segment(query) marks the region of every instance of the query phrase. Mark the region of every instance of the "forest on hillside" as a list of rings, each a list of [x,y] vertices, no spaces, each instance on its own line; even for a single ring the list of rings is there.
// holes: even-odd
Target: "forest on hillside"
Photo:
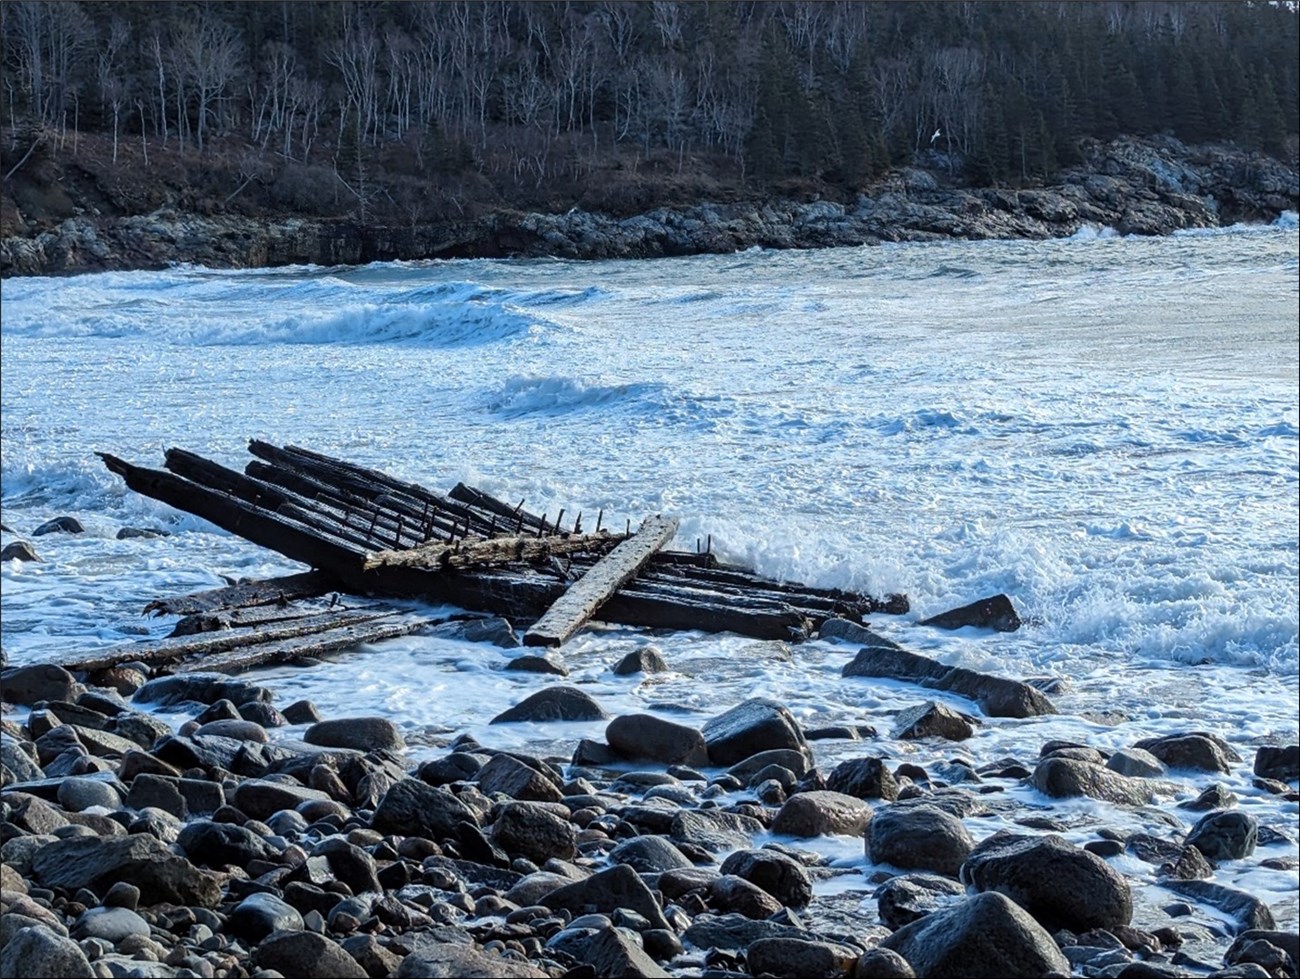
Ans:
[[[194,206],[424,221],[478,206],[586,206],[627,213],[682,195],[729,197],[776,192],[853,193],[890,168],[919,161],[959,184],[1029,186],[1076,162],[1083,140],[1167,132],[1189,143],[1226,141],[1294,161],[1300,108],[1296,4],[1238,2],[846,2],[842,0],[593,2],[496,0],[300,2],[151,2],[18,0],[1,4],[4,180],[34,179],[49,162],[76,164],[105,186],[133,175],[143,209],[171,187]]]

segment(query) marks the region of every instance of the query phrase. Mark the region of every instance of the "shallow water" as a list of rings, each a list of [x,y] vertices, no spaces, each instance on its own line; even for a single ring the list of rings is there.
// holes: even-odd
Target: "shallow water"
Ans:
[[[613,523],[661,511],[681,518],[680,547],[711,534],[715,551],[777,577],[912,597],[913,613],[871,623],[911,649],[975,669],[1068,680],[1059,718],[984,721],[973,740],[957,746],[890,745],[892,762],[1034,757],[1045,739],[1072,738],[1113,750],[1150,735],[1208,729],[1230,740],[1248,762],[1225,781],[1265,823],[1295,838],[1297,813],[1251,786],[1247,772],[1257,744],[1297,740],[1299,389],[1295,220],[1280,226],[1147,240],[1098,235],[1063,241],[917,244],[810,252],[760,252],[647,262],[469,261],[229,272],[190,268],[3,283],[3,521],[22,533],[63,512],[80,517],[87,534],[36,538],[44,564],[6,563],[2,569],[4,648],[15,662],[167,632],[171,623],[139,616],[149,599],[222,584],[222,577],[298,571],[291,563],[126,490],[92,455],[99,449],[151,466],[174,444],[242,468],[246,437],[305,445],[444,490],[460,479],[542,512],[604,512]],[[749,696],[775,696],[808,725],[869,722],[887,733],[892,713],[927,698],[913,686],[839,676],[854,649],[820,641],[789,649],[731,636],[653,636],[675,672],[656,678],[614,678],[609,666],[647,638],[627,629],[591,629],[564,649],[571,676],[613,713],[669,707],[694,724]],[[466,729],[487,743],[565,755],[580,736],[599,736],[603,725],[487,726],[487,721],[546,680],[499,670],[509,652],[432,637],[407,637],[317,668],[262,671],[283,702],[309,695],[328,714],[386,713],[403,726],[419,755]],[[998,590],[1007,592],[1030,624],[1013,635],[920,629],[915,620]],[[1258,869],[1259,857],[1295,855],[1278,843],[1215,877],[1267,893],[1280,922],[1296,927],[1297,873]],[[1088,800],[1066,803],[1081,843],[1097,825],[1149,824]],[[828,762],[881,747],[819,741],[818,759]],[[116,541],[120,526],[164,526],[170,538]],[[1006,784],[1005,797],[1045,807],[1034,791]],[[862,866],[861,847],[830,841],[842,859]],[[999,815],[970,821],[977,837],[1006,823]],[[1208,784],[1186,772],[1183,799]]]

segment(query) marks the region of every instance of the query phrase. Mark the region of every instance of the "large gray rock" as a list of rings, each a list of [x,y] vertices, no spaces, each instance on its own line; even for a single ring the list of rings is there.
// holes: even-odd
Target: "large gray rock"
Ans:
[[[0,951],[0,972],[3,976],[27,979],[95,979],[96,975],[81,947],[69,937],[59,935],[42,926],[31,926],[20,929]]]
[[[918,624],[952,630],[970,626],[1007,632],[1019,630],[1021,621],[1010,600],[1005,594],[1000,593],[922,620]]]
[[[314,851],[314,855],[323,856],[327,859],[330,872],[336,879],[342,881],[356,894],[382,891],[377,875],[377,865],[373,855],[342,838],[335,837],[324,840]]]
[[[771,826],[772,832],[803,838],[807,838],[829,834],[860,835],[872,818],[873,810],[869,805],[857,797],[825,790],[796,793],[787,799],[778,812]]]
[[[1106,767],[1122,775],[1138,777],[1158,777],[1164,775],[1166,770],[1160,760],[1146,750],[1134,747],[1117,751],[1106,760]]]
[[[953,908],[935,912],[901,928],[882,943],[880,947],[900,953],[918,975],[938,979],[1038,979],[1048,973],[1070,975],[1071,967],[1050,935],[1030,915],[1004,895],[992,892],[975,895]]]
[[[606,926],[596,930],[584,940],[565,945],[565,949],[579,961],[592,967],[596,976],[618,976],[624,979],[667,979],[671,974],[658,965],[645,951],[639,938],[623,929]]]
[[[1241,932],[1255,929],[1272,930],[1276,928],[1275,920],[1267,904],[1256,897],[1242,890],[1204,880],[1175,880],[1165,879],[1160,882],[1161,886],[1180,895],[1212,906],[1237,921]]]
[[[491,829],[491,841],[510,855],[520,855],[540,865],[552,858],[571,860],[577,856],[575,825],[544,806],[529,802],[514,802],[501,806]]]
[[[710,759],[716,765],[732,765],[758,752],[774,749],[806,750],[806,742],[798,724],[788,709],[775,701],[755,697],[707,721],[702,730]]]
[[[122,797],[114,786],[100,779],[70,777],[64,779],[58,789],[58,801],[67,812],[82,812],[93,807],[100,807],[111,810],[119,808],[122,804]]]
[[[695,865],[669,840],[657,835],[644,835],[625,840],[616,846],[608,855],[611,862],[630,866],[640,873],[661,873],[677,869],[689,869]]]
[[[898,796],[898,784],[882,758],[867,757],[847,760],[837,765],[827,777],[826,789],[865,800],[872,799],[896,800]]]
[[[232,800],[235,807],[252,818],[264,820],[277,811],[284,809],[293,809],[305,802],[331,799],[328,793],[295,783],[260,779],[251,779],[240,783],[236,788]]]
[[[631,866],[618,864],[583,880],[558,888],[545,895],[541,903],[554,910],[566,909],[579,914],[592,910],[609,914],[621,908],[634,911],[647,919],[653,928],[670,928],[652,893]]]
[[[759,887],[775,898],[784,906],[795,908],[806,907],[812,900],[812,882],[806,870],[794,859],[776,851],[764,849],[749,849],[737,851],[728,856],[720,868],[723,875],[735,875]]]
[[[78,519],[67,515],[63,515],[44,522],[31,532],[31,536],[40,536],[57,533],[79,534],[84,533],[84,527]]]
[[[1254,774],[1260,777],[1286,782],[1300,779],[1300,745],[1293,744],[1281,747],[1271,746],[1262,746],[1257,750],[1253,768]]]
[[[1067,929],[1079,933],[1095,928],[1112,929],[1130,924],[1132,916],[1132,894],[1124,878],[1099,857],[1054,835],[1038,836],[1020,835],[1003,831],[980,843],[970,854],[961,868],[961,880],[980,892],[997,890],[1025,909],[1049,931]]]
[[[149,681],[134,694],[133,700],[142,703],[153,703],[163,707],[189,701],[210,704],[222,699],[228,699],[237,706],[252,700],[268,701],[272,699],[271,691],[265,687],[232,678],[224,674],[194,672],[161,677]]]
[[[627,654],[613,669],[613,674],[623,676],[644,673],[648,674],[666,672],[668,667],[660,651],[653,646],[643,646],[634,651]]]
[[[1185,734],[1146,739],[1137,742],[1136,747],[1146,750],[1170,768],[1229,773],[1233,762],[1240,762],[1241,758],[1222,740],[1206,733],[1194,732]]]
[[[23,749],[17,739],[6,736],[0,739],[0,763],[11,772],[17,781],[21,782],[34,781],[44,778],[44,773],[37,761]]]
[[[763,831],[763,824],[752,817],[708,809],[682,810],[673,816],[668,834],[674,841],[692,844],[714,852],[750,845],[754,835]]]
[[[966,896],[966,887],[959,882],[943,876],[923,873],[912,873],[894,877],[880,885],[875,893],[880,921],[892,930],[896,930],[927,915],[962,902]]]
[[[437,840],[458,837],[458,823],[466,821],[478,826],[479,819],[476,813],[445,788],[430,786],[415,779],[403,779],[386,792],[374,814],[373,826],[379,832]]]
[[[555,685],[534,693],[518,704],[493,718],[491,724],[524,721],[582,721],[603,720],[609,716],[594,699],[580,689],[571,686]]]
[[[88,909],[79,916],[70,930],[70,935],[75,939],[99,938],[110,942],[115,945],[131,935],[150,937],[150,924],[133,910],[125,907],[98,907]]]
[[[255,893],[243,899],[228,915],[226,930],[232,934],[255,943],[276,932],[301,931],[304,927],[304,921],[299,911],[275,895],[268,893]]]
[[[550,802],[562,802],[563,796],[555,782],[541,771],[510,755],[500,753],[493,756],[478,773],[477,778],[480,790],[490,796],[498,792],[518,801]]]
[[[282,931],[270,935],[253,951],[253,963],[257,968],[275,970],[284,976],[299,979],[369,979],[368,973],[342,948],[329,938],[310,931]]]
[[[825,941],[779,937],[760,939],[750,944],[746,951],[746,964],[750,974],[787,977],[798,977],[802,979],[840,979],[848,974],[859,955],[859,950]]]
[[[35,563],[41,563],[43,560],[35,548],[29,541],[17,540],[6,544],[0,552],[0,562],[6,562],[12,560]]]
[[[447,944],[424,944],[407,956],[392,974],[392,979],[548,979],[549,974],[536,966],[515,960],[510,960],[470,945],[445,943]],[[297,974],[285,971],[286,977]]]
[[[32,857],[32,870],[37,880],[45,886],[65,888],[70,891],[85,887],[101,895],[117,881],[125,881],[138,887],[145,906],[165,902],[214,908],[220,901],[220,889],[213,879],[197,869],[185,859],[174,854],[158,839],[142,833],[123,837],[78,837],[58,840],[45,846]]]
[[[348,748],[365,752],[380,750],[401,751],[406,745],[401,733],[391,721],[381,717],[360,717],[325,720],[312,725],[303,735],[303,740],[310,744],[331,747]]]
[[[632,714],[616,717],[606,728],[605,737],[609,745],[622,756],[631,760],[647,760],[666,764],[707,765],[710,760],[704,737],[700,731],[650,714]]]
[[[1123,805],[1140,806],[1155,801],[1158,785],[1150,780],[1122,775],[1099,764],[1064,757],[1046,757],[1039,760],[1032,777],[1033,785],[1045,794],[1057,798],[1083,796]]]
[[[895,737],[908,740],[916,740],[932,737],[955,741],[965,740],[973,735],[975,718],[938,703],[931,701],[901,711],[896,718]]]
[[[180,832],[177,843],[189,859],[196,864],[216,868],[232,865],[244,868],[253,860],[274,860],[278,854],[265,839],[245,827],[231,823],[219,823],[208,820],[196,820],[186,825]]]
[[[698,915],[682,935],[685,940],[699,949],[716,948],[726,950],[738,950],[745,949],[754,942],[766,938],[786,938],[807,939],[811,936],[807,930],[777,921],[749,919],[738,913],[716,915],[707,913]]]
[[[1196,848],[1210,860],[1217,861],[1244,859],[1254,852],[1258,839],[1258,822],[1255,817],[1243,812],[1221,810],[1208,813],[1195,824],[1186,841],[1188,845]]]
[[[952,877],[957,877],[962,864],[974,847],[974,842],[959,819],[936,807],[925,805],[903,807],[898,805],[877,810],[864,832],[866,856],[874,863],[885,863],[904,869],[929,870]]]
[[[6,702],[29,706],[41,701],[75,701],[85,689],[68,671],[52,663],[39,663],[7,669],[0,675],[0,692]]]

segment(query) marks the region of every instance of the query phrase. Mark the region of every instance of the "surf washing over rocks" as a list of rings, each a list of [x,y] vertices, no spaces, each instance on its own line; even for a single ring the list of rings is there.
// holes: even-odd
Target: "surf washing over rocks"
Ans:
[[[992,716],[954,692],[853,672],[862,637],[787,644],[723,636],[589,629],[558,651],[565,677],[506,670],[521,653],[448,634],[405,637],[307,668],[281,667],[161,695],[124,672],[116,696],[37,669],[5,721],[6,797],[5,910],[21,928],[3,949],[5,974],[43,960],[105,976],[152,957],[160,974],[483,974],[802,975],[970,974],[998,935],[1020,958],[983,962],[984,974],[1212,974],[1285,974],[1295,956],[1297,568],[1297,242],[1294,222],[1169,238],[925,244],[620,263],[462,261],[219,273],[197,268],[6,282],[2,331],[4,545],[26,540],[41,560],[3,562],[3,646],[12,667],[164,633],[175,623],[139,615],[157,596],[302,568],[125,490],[92,456],[97,449],[147,461],[180,444],[238,466],[246,434],[311,446],[439,488],[461,478],[540,511],[567,504],[635,519],[659,511],[679,518],[679,546],[711,533],[715,550],[766,575],[913,599],[907,617],[872,616],[871,632],[943,664],[1039,683],[1060,713],[1022,719]],[[922,628],[919,619],[995,591],[1011,595],[1027,625],[1013,633]],[[568,698],[565,687],[592,701],[575,720],[492,720],[534,696]],[[75,515],[84,531],[30,535],[59,515]],[[682,746],[635,759],[631,744]],[[125,526],[167,533],[118,539]],[[631,653],[642,673],[614,670]]]

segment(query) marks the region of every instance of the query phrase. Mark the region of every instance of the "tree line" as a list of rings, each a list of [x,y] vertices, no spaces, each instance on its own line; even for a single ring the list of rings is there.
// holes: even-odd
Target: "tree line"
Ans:
[[[598,171],[706,172],[732,185],[759,189],[796,180],[853,190],[896,165],[918,160],[948,168],[955,179],[991,184],[1034,182],[1079,159],[1080,140],[1167,132],[1190,142],[1226,140],[1281,156],[1294,155],[1300,107],[1296,5],[1246,2],[925,2],[600,0],[445,0],[441,2],[62,2],[19,0],[0,4],[8,175],[31,139],[43,140],[46,153],[67,152],[86,131],[111,137],[113,163],[128,143],[133,164],[151,153],[239,153],[244,184],[293,168],[326,169],[362,215],[403,188],[467,177],[486,182],[507,200],[527,199],[553,185],[579,186]]]

